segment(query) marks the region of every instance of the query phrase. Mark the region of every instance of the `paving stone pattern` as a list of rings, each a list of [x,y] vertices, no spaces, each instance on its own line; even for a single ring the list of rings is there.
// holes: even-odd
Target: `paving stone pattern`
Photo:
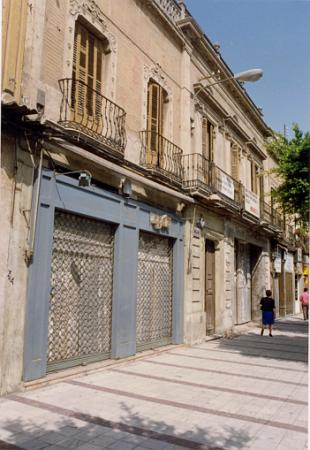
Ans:
[[[187,449],[208,450],[224,449],[231,450],[303,450],[307,448],[307,384],[308,324],[296,316],[289,319],[277,321],[273,337],[261,336],[258,328],[250,328],[240,336],[210,340],[194,347],[178,347],[137,360],[99,370],[91,374],[78,377],[24,393],[17,393],[0,399],[0,449],[95,450],[103,449],[116,450],[183,450]]]

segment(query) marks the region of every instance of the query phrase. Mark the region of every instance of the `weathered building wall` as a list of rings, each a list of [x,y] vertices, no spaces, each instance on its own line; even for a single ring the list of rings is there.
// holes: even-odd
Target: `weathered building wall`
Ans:
[[[26,298],[27,274],[27,267],[25,259],[25,254],[31,205],[33,168],[33,162],[27,153],[21,150],[18,145],[18,139],[14,136],[3,133],[2,138],[1,163],[1,221],[0,226],[1,238],[1,257],[0,314],[0,353],[1,357],[0,368],[0,394],[4,394],[12,391],[19,387],[22,379],[24,336],[24,321]]]

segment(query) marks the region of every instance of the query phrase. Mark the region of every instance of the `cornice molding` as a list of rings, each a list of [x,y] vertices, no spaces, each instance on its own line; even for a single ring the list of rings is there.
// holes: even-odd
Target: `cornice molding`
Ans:
[[[193,45],[198,54],[203,55],[203,61],[209,66],[210,70],[215,72],[219,69],[225,78],[233,75],[232,71],[223,59],[218,51],[214,47],[212,43],[200,28],[196,21],[192,16],[189,15],[178,22],[178,26],[187,40]],[[264,137],[271,135],[271,130],[261,117],[261,114],[257,107],[244,88],[240,85],[238,81],[233,80],[233,82],[222,86],[241,107],[250,116],[249,118],[256,127],[262,133]]]

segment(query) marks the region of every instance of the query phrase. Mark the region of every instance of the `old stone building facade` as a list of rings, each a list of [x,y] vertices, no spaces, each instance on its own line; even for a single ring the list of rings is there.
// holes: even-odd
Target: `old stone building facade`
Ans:
[[[233,326],[259,319],[259,301],[266,288],[273,288],[281,316],[298,312],[295,287],[303,288],[302,263],[308,250],[295,240],[292,228],[271,203],[269,194],[274,182],[267,171],[275,163],[265,151],[265,143],[272,135],[260,112],[207,37],[181,1],[168,0],[12,0],[3,2],[3,45],[1,207],[1,255],[0,316],[0,376],[1,394],[23,387],[23,383],[45,377],[48,373],[109,358],[123,358],[147,349],[169,344],[200,342],[208,334],[232,332]],[[228,80],[208,88],[205,84],[217,82],[219,78]]]

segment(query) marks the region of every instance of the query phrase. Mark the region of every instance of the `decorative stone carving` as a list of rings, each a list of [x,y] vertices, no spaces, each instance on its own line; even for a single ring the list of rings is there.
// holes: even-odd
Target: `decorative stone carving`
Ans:
[[[108,26],[106,22],[105,17],[103,13],[97,4],[95,0],[70,0],[70,7],[69,12],[74,16],[83,15],[94,24],[96,24],[98,28],[108,40],[110,49],[112,52],[116,52],[116,41],[115,37],[112,33],[108,32]]]
[[[195,99],[195,110],[201,114],[204,115],[206,115],[207,112],[205,106],[199,99]]]
[[[70,13],[73,15],[81,14],[85,14],[87,13],[91,15],[93,20],[93,21],[97,21],[101,26],[102,30],[106,30],[107,27],[104,18],[103,13],[94,0],[70,0]]]
[[[144,65],[144,86],[143,91],[142,106],[144,113],[142,119],[142,129],[144,129],[146,125],[147,98],[147,94],[148,84],[149,80],[152,79],[162,87],[165,91],[167,95],[166,101],[167,103],[166,119],[165,130],[165,137],[168,139],[172,139],[173,122],[172,105],[172,90],[168,83],[166,78],[160,65],[158,64],[151,66]]]
[[[162,68],[158,63],[155,65],[150,67],[145,65],[144,68],[144,79],[148,81],[151,78],[161,86],[167,92],[169,101],[172,94],[172,91],[170,87],[167,82],[165,75],[163,73]]]
[[[181,19],[182,17],[182,10],[175,0],[155,0],[156,4],[158,4],[158,5],[173,22],[175,22]]]

